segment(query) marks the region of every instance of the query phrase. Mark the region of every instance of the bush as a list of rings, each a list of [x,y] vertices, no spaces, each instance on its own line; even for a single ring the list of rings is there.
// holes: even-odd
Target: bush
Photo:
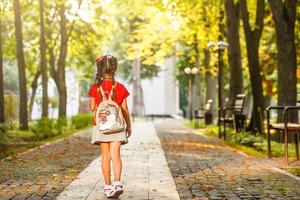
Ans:
[[[46,118],[42,118],[38,120],[33,124],[32,128],[31,128],[34,133],[38,139],[42,139],[52,137],[56,135],[57,135],[57,131],[55,129],[55,121],[54,119]]]
[[[19,101],[17,96],[12,93],[6,93],[4,97],[4,102],[5,108],[4,106],[5,112],[5,120],[7,123],[11,123],[18,119],[18,110]]]
[[[234,143],[241,144],[248,147],[256,147],[256,145],[259,146],[259,144],[257,144],[262,142],[262,139],[253,135],[252,135],[248,133],[237,133],[232,135],[231,142]]]
[[[76,129],[80,129],[92,125],[94,116],[91,114],[80,114],[73,116],[71,120],[72,126],[73,127]]]
[[[0,147],[1,151],[3,147],[4,150],[8,142],[7,138],[7,134],[6,134],[9,128],[6,124],[2,123],[0,123]]]
[[[62,134],[63,132],[67,130],[67,124],[68,126],[67,119],[67,118],[62,116],[57,119],[54,127],[57,129],[58,133],[58,134]]]
[[[9,130],[9,126],[8,125],[4,123],[0,123],[0,133],[4,133],[3,134],[7,132]]]

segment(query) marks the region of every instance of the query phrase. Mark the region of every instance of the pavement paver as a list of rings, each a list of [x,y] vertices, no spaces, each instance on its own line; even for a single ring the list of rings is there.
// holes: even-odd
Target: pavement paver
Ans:
[[[175,120],[160,122],[154,123],[162,143],[163,148],[166,154],[167,160],[169,166],[176,184],[181,200],[212,199],[300,199],[300,182],[292,178],[272,169],[279,164],[270,159],[258,158],[251,157],[234,150],[216,138],[209,138],[199,134]]]
[[[124,184],[125,192],[121,195],[119,199],[148,200],[179,200],[179,196],[176,190],[175,184],[170,171],[168,167],[164,153],[162,149],[161,144],[154,127],[152,123],[148,122],[137,122],[133,124],[133,133],[129,140],[129,144],[122,146],[121,150],[123,165],[122,181]],[[57,198],[59,200],[78,200],[76,199],[99,200],[106,199],[102,191],[104,184],[104,180],[102,176],[100,165],[100,157],[98,157],[84,170],[80,174]]]
[[[84,168],[100,154],[100,148],[94,145],[90,145],[91,130],[84,130],[67,137],[40,147],[22,154],[12,159],[5,159],[0,162],[0,200],[11,199],[15,200],[18,199],[53,199],[68,185],[73,181]]]

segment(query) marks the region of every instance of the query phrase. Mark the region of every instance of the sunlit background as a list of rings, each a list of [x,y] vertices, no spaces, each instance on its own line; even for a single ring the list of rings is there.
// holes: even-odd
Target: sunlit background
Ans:
[[[114,54],[118,59],[119,65],[116,79],[125,84],[130,92],[129,105],[133,115],[139,116],[152,114],[157,115],[187,116],[195,110],[203,107],[210,98],[213,102],[214,116],[218,102],[218,83],[217,78],[220,58],[224,66],[222,74],[224,84],[222,85],[224,102],[232,102],[233,96],[238,92],[252,93],[251,72],[247,55],[247,46],[242,14],[237,21],[232,22],[238,25],[232,26],[229,21],[235,18],[232,8],[226,7],[223,1],[219,0],[214,1],[206,0],[189,1],[167,0],[134,0],[130,1],[122,0],[108,0],[100,1],[90,0],[44,1],[22,0],[17,1],[2,0],[1,4],[1,40],[3,59],[3,69],[5,100],[13,105],[5,105],[6,121],[17,122],[19,111],[19,84],[26,83],[27,103],[28,116],[31,121],[41,118],[43,109],[43,88],[42,69],[46,69],[47,93],[48,105],[44,109],[48,109],[48,117],[57,119],[58,115],[70,117],[82,112],[88,112],[87,106],[88,102],[87,92],[95,77],[95,58],[100,55],[107,54]],[[276,104],[278,99],[278,80],[276,31],[270,5],[266,1],[263,19],[263,27],[258,50],[259,60],[259,71],[255,76],[259,75],[261,80],[252,84],[261,84],[266,104]],[[20,3],[18,10],[21,18],[21,24],[17,27],[22,28],[21,32],[24,55],[24,65],[26,80],[19,82],[18,63],[21,59],[16,52],[17,45],[16,40],[15,16],[14,7],[16,2]],[[246,4],[249,14],[249,25],[252,31],[257,27],[255,19],[258,7],[255,0],[250,0]],[[185,73],[183,69],[197,67],[197,74],[192,86],[189,86],[190,75]],[[221,58],[217,55],[218,45],[210,49],[208,44],[217,44],[218,40],[227,45]],[[42,60],[40,38],[45,37],[45,64],[41,67]],[[299,47],[299,20],[295,20],[295,46]],[[41,34],[41,3],[43,5],[44,35]],[[299,19],[299,7],[298,5],[296,18]],[[193,93],[189,98],[189,93],[193,88]],[[66,96],[65,100],[59,100],[62,96]],[[231,34],[238,39],[230,38]],[[299,52],[297,61],[299,66]],[[66,92],[59,88],[66,88]],[[62,75],[62,79],[56,78]]]

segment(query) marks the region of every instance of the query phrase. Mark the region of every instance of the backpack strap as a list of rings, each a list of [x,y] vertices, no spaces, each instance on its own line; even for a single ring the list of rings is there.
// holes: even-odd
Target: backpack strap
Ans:
[[[109,99],[107,99],[105,94],[109,92],[105,91],[104,93],[104,91],[101,85],[100,84],[99,90],[102,96],[103,100],[107,101]]]
[[[111,90],[109,94],[108,100],[112,101],[112,96],[113,92],[115,89],[117,83],[116,81],[114,85],[113,83]]]
[[[113,89],[114,91],[117,83],[117,82],[114,84],[113,84],[110,92],[104,91],[101,85],[100,84],[99,90],[103,98],[103,100],[107,101],[108,100],[112,101],[112,99]],[[104,95],[108,93],[109,95],[107,99],[106,96],[107,95]]]

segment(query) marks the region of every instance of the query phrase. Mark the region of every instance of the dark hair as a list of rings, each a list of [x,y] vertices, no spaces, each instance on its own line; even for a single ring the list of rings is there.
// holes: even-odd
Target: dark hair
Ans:
[[[115,75],[117,68],[118,64],[117,62],[117,58],[113,56],[109,55],[105,55],[96,58],[97,73],[96,75],[95,82],[99,88],[102,82],[104,73],[105,74],[108,74],[112,76],[112,82],[113,86],[115,85]],[[113,87],[112,88],[112,99],[115,99],[115,95],[116,96],[114,87]],[[101,100],[102,102],[102,96],[100,92],[98,93],[100,93]]]

